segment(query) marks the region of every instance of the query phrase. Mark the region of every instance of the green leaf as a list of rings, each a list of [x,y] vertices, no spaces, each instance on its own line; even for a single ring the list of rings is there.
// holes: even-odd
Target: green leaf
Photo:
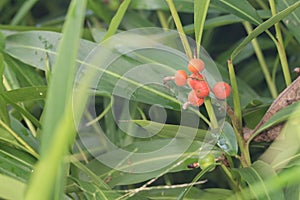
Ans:
[[[199,129],[195,129],[195,128],[176,125],[158,123],[158,122],[143,120],[134,120],[130,121],[133,122],[137,124],[142,127],[152,135],[155,135],[164,138],[171,138],[178,137],[197,140],[202,141],[207,133],[207,130]],[[185,133],[183,134],[178,134],[179,129]],[[197,132],[196,135],[190,133],[195,133],[193,132]]]
[[[210,0],[194,0],[194,25],[196,42],[197,50],[197,57],[199,57],[200,53],[200,48],[202,37],[204,26],[205,21],[208,10],[209,4],[210,4]]]
[[[297,39],[298,43],[300,43],[300,33],[298,27],[299,29],[300,19],[300,9],[296,9],[292,14],[283,19],[283,23],[286,25],[289,30],[289,33],[292,33],[295,38]],[[293,4],[298,2],[298,0],[279,0],[281,1],[276,1],[278,11],[284,10]]]
[[[45,99],[47,91],[47,86],[35,86],[33,87],[26,87],[8,91],[6,92],[5,93],[6,96],[15,103],[21,102],[32,101],[41,100]]]
[[[199,149],[203,143],[195,141],[194,142],[180,138],[174,139],[155,139],[148,141],[143,141],[135,142],[127,146],[122,149],[110,150],[105,153],[100,155],[94,160],[87,164],[87,167],[103,179],[107,180],[109,185],[112,187],[118,185],[125,185],[137,183],[145,181],[155,177],[158,177],[170,172],[176,172],[188,169],[187,165],[198,161],[199,155]],[[222,151],[214,148],[212,152],[217,157],[221,155]],[[129,156],[124,156],[125,151],[129,153]],[[191,143],[186,150],[184,150],[185,146]],[[106,165],[111,164],[111,169]],[[117,165],[117,168],[113,167]]]
[[[42,135],[41,141],[42,141],[40,160],[36,167],[27,190],[26,197],[25,199],[50,199],[55,188],[55,180],[61,171],[64,158],[74,140],[75,132],[72,104],[72,96],[74,80],[74,76],[76,69],[76,58],[77,58],[84,17],[86,1],[82,0],[73,0],[70,5],[64,26],[63,33],[58,49],[58,55],[55,60],[53,72],[49,86],[47,102],[44,111],[44,117]],[[43,48],[47,48],[53,50],[53,45],[46,40],[40,35],[40,37],[36,36],[34,38]],[[57,194],[56,192],[55,196],[62,196],[62,194]],[[60,177],[62,181],[64,177]],[[61,182],[62,186],[65,183]]]
[[[21,150],[2,144],[1,143],[0,152],[0,161],[1,165],[0,166],[1,174],[10,176],[15,179],[23,182],[27,182],[34,168],[34,163],[37,161],[31,155]]]
[[[45,70],[47,62],[49,62],[50,67],[54,65],[54,60],[57,54],[57,50],[60,39],[61,41],[62,34],[60,33],[45,31],[25,31],[27,32],[22,32],[14,34],[7,36],[6,41],[6,47],[5,52],[17,59],[25,63],[35,67],[42,70]],[[90,42],[86,40],[80,40],[80,47],[78,53],[78,58],[77,62],[84,59],[97,44]]]
[[[254,133],[256,135],[262,132],[275,125],[285,121],[290,118],[299,118],[300,116],[300,110],[298,109],[299,110],[295,109],[300,105],[300,102],[297,102],[288,106],[287,106],[276,113],[267,121]]]
[[[240,52],[251,40],[255,38],[259,35],[278,22],[283,19],[291,13],[300,6],[300,2],[297,2],[292,5],[278,13],[262,23],[258,26],[241,42],[234,50],[231,55],[231,60],[233,60],[236,56],[236,55],[240,53]]]
[[[293,111],[290,111],[289,115],[295,115],[292,113],[298,113],[298,117],[291,117],[289,118],[277,139],[276,139],[260,158],[262,160],[270,164],[275,170],[279,170],[287,168],[291,168],[299,165],[299,160],[300,156],[299,151],[299,140],[300,126],[299,122],[300,104],[298,101],[298,106],[293,108]],[[289,109],[294,105],[290,105],[288,109]]]
[[[103,39],[103,41],[115,34],[119,25],[120,24],[131,1],[132,0],[124,0],[121,4],[117,11],[115,15],[112,19],[110,23],[109,27]]]
[[[0,182],[4,184],[0,184],[0,197],[4,199],[23,199],[23,196],[26,188],[26,184],[20,181],[8,176],[0,174]]]
[[[4,91],[3,78],[4,74],[4,70],[5,66],[3,54],[1,52],[0,55],[0,108],[1,106],[0,113],[0,119],[4,121],[4,123],[9,124],[10,124],[10,122],[8,112],[7,106],[4,98],[1,96]]]
[[[247,182],[252,193],[251,197],[252,196],[257,199],[261,199],[266,200],[266,199],[273,200],[277,200],[284,199],[283,191],[282,190],[278,190],[270,192],[270,189],[264,182],[269,179],[277,176],[275,171],[273,170],[271,166],[266,163],[262,161],[256,161],[249,167],[245,168],[235,169],[234,171],[238,172],[242,178],[243,179]],[[261,189],[262,187],[262,193],[257,195],[256,191],[252,190],[252,189],[256,184],[260,184]]]
[[[260,24],[262,21],[257,12],[255,8],[246,0],[212,0],[212,4],[216,6],[220,7],[228,12],[237,16],[241,18],[254,24]]]
[[[222,132],[219,137],[218,140],[218,146],[222,149],[228,154],[232,156],[233,156],[237,155],[238,149],[237,140],[233,129],[231,125],[227,122],[225,122],[223,128],[222,127]]]

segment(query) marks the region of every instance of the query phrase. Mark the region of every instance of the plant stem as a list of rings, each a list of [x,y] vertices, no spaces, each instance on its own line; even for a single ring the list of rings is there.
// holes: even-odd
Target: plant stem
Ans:
[[[168,27],[168,22],[165,15],[163,11],[159,10],[158,9],[157,14],[158,18],[162,27],[162,28],[167,29]]]
[[[263,54],[258,43],[257,39],[255,38],[251,41],[253,46],[253,47],[259,62],[264,75],[270,92],[272,96],[272,98],[276,98],[278,95],[276,87],[274,82],[273,82],[269,71]],[[243,24],[248,34],[253,30],[250,23],[248,22],[244,22]]]
[[[232,89],[233,100],[234,106],[234,110],[232,120],[234,130],[241,153],[242,156],[241,161],[243,166],[246,167],[250,165],[251,165],[251,161],[248,149],[246,147],[245,149],[245,144],[244,140],[242,136],[242,114],[241,110],[240,101],[237,83],[234,68],[231,60],[228,60],[228,63],[229,73]]]
[[[182,42],[184,48],[187,56],[190,61],[193,57],[191,49],[188,41],[183,29],[182,24],[181,22],[175,6],[173,0],[166,0],[169,6],[169,8],[171,12],[173,18],[178,32]]]
[[[275,30],[277,39],[278,41],[276,44],[276,45],[281,63],[284,76],[286,85],[287,86],[291,84],[291,76],[289,70],[286,54],[284,47],[283,39],[282,36],[279,23],[277,23],[273,26],[275,26]],[[276,8],[274,0],[269,0],[269,3],[271,8],[272,16],[276,15]]]
[[[217,119],[214,112],[213,107],[211,103],[211,99],[210,98],[206,98],[204,99],[204,103],[207,113],[208,113],[211,124],[211,129],[215,129],[219,127]]]

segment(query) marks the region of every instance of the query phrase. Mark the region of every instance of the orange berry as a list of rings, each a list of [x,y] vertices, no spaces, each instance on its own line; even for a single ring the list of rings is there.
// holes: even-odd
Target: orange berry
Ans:
[[[198,81],[195,85],[193,89],[194,89],[195,93],[198,98],[203,98],[209,95],[210,90],[209,86],[206,81]]]
[[[221,99],[226,99],[230,94],[231,89],[229,85],[230,84],[228,84],[224,82],[218,82],[218,84],[217,82],[213,88],[213,93],[215,94],[216,98]]]
[[[191,105],[196,106],[201,106],[203,104],[204,100],[205,99],[197,97],[195,92],[193,89],[188,95],[188,100]]]
[[[175,73],[174,80],[174,81],[177,86],[184,86],[187,82],[187,77],[188,79],[186,72],[183,70],[179,70]]]
[[[192,73],[198,73],[202,71],[203,70],[205,66],[204,62],[200,59],[196,58],[192,59],[191,59],[188,64],[188,70]]]
[[[204,81],[204,79],[203,75],[202,75],[198,73],[194,73],[192,74],[191,74],[189,78],[188,83],[191,88],[194,88],[196,84],[200,81]]]

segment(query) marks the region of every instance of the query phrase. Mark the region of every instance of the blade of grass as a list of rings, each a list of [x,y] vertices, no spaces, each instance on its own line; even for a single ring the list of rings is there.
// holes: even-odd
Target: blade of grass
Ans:
[[[205,21],[208,9],[210,2],[210,0],[194,0],[194,22],[195,36],[197,48],[197,57],[199,57],[200,53],[200,48],[202,37]]]
[[[127,9],[131,1],[132,0],[124,0],[117,11],[117,12],[113,18],[112,19],[106,34],[105,33],[105,37],[104,35],[102,42],[103,41],[115,34],[119,25],[120,24]]]
[[[46,105],[44,111],[43,132],[41,140],[41,154],[40,159],[32,176],[29,184],[25,199],[49,199],[54,188],[55,179],[57,174],[60,170],[63,159],[74,139],[75,133],[72,105],[72,94],[76,64],[75,62],[77,55],[84,16],[86,3],[86,0],[73,0],[69,7],[67,17],[63,29],[63,35],[58,48],[58,56],[55,61],[53,73],[48,91]]]
[[[178,31],[184,48],[186,53],[187,57],[189,60],[193,58],[191,48],[190,50],[190,46],[184,31],[183,28],[182,24],[180,20],[180,18],[178,14],[175,6],[173,0],[166,0],[168,4],[170,10],[176,26],[177,30]]]
[[[300,2],[297,2],[286,9],[278,13],[264,22],[259,25],[235,48],[231,54],[230,58],[231,58],[232,61],[241,51],[250,41],[265,31],[276,23],[283,19],[284,18],[300,6]]]

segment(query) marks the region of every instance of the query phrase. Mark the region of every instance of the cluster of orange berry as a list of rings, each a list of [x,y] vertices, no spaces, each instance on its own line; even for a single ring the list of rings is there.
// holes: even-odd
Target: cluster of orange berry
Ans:
[[[164,82],[171,80],[175,80],[174,81],[177,86],[184,87],[187,83],[192,90],[189,92],[188,97],[188,102],[187,102],[183,105],[183,109],[185,109],[190,105],[196,106],[200,106],[204,103],[204,98],[208,96],[211,90],[202,72],[204,70],[205,66],[204,62],[200,59],[196,58],[194,58],[189,61],[188,66],[188,70],[192,73],[188,76],[185,70],[178,70],[173,77],[165,77]],[[230,87],[227,83],[223,82],[217,82],[214,86],[212,90],[212,91],[216,98],[221,99],[226,99],[230,94]]]

